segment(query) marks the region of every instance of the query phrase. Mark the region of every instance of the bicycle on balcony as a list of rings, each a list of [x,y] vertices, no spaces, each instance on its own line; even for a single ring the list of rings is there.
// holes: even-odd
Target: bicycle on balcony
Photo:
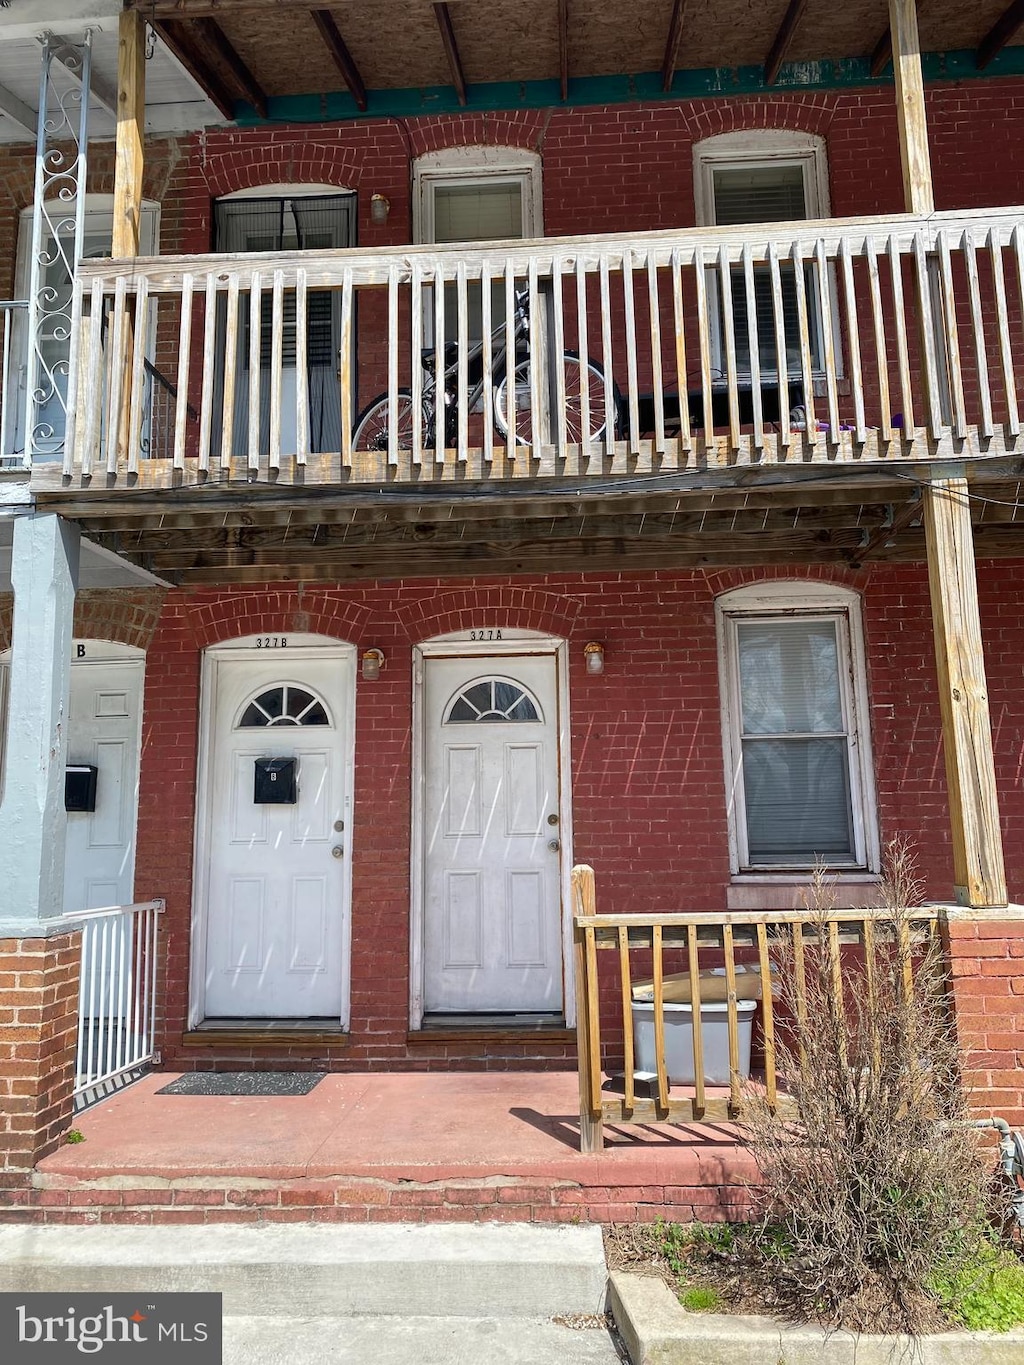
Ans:
[[[440,385],[437,380],[438,354],[436,347],[424,348],[419,355],[424,375],[418,415],[411,389],[400,386],[397,397],[397,448],[412,449],[415,422],[419,420],[423,449],[435,447],[439,414],[443,422],[444,446],[453,448],[457,439],[459,400],[459,347],[451,340],[443,345]],[[608,422],[606,382],[603,368],[589,356],[584,365],[578,353],[566,349],[559,359],[564,374],[566,443],[596,442],[604,436]],[[516,444],[533,445],[529,289],[515,290],[513,328],[515,362],[513,371]],[[491,333],[492,364],[491,411],[489,418],[504,440],[508,435],[508,375],[506,329],[503,321]],[[356,418],[351,446],[356,450],[383,451],[388,449],[391,417],[388,393],[382,393],[372,400]],[[468,350],[466,402],[468,414],[482,413],[484,389],[483,340],[470,342]],[[621,396],[612,384],[613,430],[620,427]],[[584,384],[588,401],[588,435],[583,437]],[[547,393],[553,390],[553,372],[540,376]],[[557,427],[557,417],[551,412],[551,430]]]

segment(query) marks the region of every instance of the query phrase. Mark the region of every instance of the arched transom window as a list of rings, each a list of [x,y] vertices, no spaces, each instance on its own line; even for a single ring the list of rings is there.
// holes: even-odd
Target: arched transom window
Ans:
[[[444,724],[487,722],[506,723],[513,722],[536,722],[541,720],[540,708],[535,699],[518,682],[503,678],[489,678],[473,682],[457,694],[448,705]]]
[[[237,728],[258,728],[272,726],[329,726],[331,722],[324,704],[309,690],[294,685],[284,684],[266,690],[250,702],[244,709]]]

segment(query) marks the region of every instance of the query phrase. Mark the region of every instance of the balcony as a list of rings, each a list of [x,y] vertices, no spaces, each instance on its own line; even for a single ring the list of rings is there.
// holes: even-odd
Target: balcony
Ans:
[[[1024,209],[966,212],[492,243],[439,250],[433,247],[88,261],[80,267],[75,292],[65,460],[33,469],[33,487],[43,494],[260,485],[333,487],[533,479],[574,482],[772,465],[893,465],[910,460],[1017,454],[1022,449],[1018,389],[1024,370]],[[174,399],[151,411],[153,365],[165,375]],[[445,338],[441,385],[435,367],[438,338]]]

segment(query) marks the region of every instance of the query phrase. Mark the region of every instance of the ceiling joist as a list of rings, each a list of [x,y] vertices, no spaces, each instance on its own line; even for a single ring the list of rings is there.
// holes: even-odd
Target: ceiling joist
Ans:
[[[564,103],[568,98],[569,65],[568,56],[568,0],[558,0],[558,9],[557,13],[558,27],[560,79],[560,86],[561,98]]]
[[[267,95],[215,20],[211,18],[200,18],[190,21],[190,25],[198,40],[200,50],[206,53],[215,67],[224,76],[229,87],[234,89],[239,98],[249,102],[261,118],[267,118]]]
[[[1015,35],[1024,23],[1024,0],[1013,0],[980,43],[976,55],[976,68],[982,70],[996,57]]]
[[[31,137],[36,137],[37,121],[36,112],[5,87],[0,86],[0,114],[15,125],[23,130]]]
[[[435,3],[433,7],[440,31],[452,79],[460,105],[465,106],[467,102],[467,93],[465,77],[457,45],[448,3]]]
[[[873,78],[879,78],[892,61],[892,44],[891,31],[887,28],[874,47],[870,61],[870,73]]]
[[[208,63],[188,23],[165,20],[154,20],[151,25],[159,38],[223,116],[229,120],[234,119],[234,100],[230,89]]]
[[[686,6],[686,0],[675,0],[665,47],[662,68],[662,88],[665,93],[670,93],[673,83],[684,26]]]
[[[808,4],[808,0],[790,0],[789,4],[765,62],[764,79],[767,85],[773,84],[777,78],[781,68]]]
[[[365,84],[353,58],[339,30],[333,15],[329,10],[311,10],[311,16],[346,84],[358,109],[365,112],[367,108],[367,96]]]

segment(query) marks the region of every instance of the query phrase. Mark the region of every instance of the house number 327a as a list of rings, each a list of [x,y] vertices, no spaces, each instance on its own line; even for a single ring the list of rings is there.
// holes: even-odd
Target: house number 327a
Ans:
[[[497,641],[502,639],[502,630],[499,628],[486,628],[488,629],[471,630],[469,633],[471,642]]]

